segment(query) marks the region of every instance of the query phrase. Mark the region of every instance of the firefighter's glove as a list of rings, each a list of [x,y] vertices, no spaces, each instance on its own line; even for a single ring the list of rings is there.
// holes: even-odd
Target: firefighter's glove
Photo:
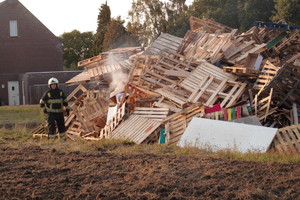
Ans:
[[[68,117],[70,113],[70,109],[66,109],[66,114]]]

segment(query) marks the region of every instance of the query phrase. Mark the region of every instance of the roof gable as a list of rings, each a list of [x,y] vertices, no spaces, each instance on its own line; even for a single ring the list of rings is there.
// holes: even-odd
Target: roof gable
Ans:
[[[19,1],[17,0],[7,0],[0,3],[0,16],[1,18],[8,17],[12,19],[13,18],[17,20],[26,20],[31,22],[31,26],[34,26],[31,31],[36,31],[43,32],[43,34],[48,34],[48,37],[56,38],[58,40],[56,36],[36,17]],[[8,10],[10,11],[6,12],[4,12]],[[9,15],[10,16],[5,16],[5,15]]]

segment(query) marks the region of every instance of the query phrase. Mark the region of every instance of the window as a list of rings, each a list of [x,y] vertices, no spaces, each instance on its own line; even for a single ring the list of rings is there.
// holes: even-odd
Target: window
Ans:
[[[10,37],[17,37],[18,36],[18,32],[17,21],[15,20],[11,20],[10,23]]]

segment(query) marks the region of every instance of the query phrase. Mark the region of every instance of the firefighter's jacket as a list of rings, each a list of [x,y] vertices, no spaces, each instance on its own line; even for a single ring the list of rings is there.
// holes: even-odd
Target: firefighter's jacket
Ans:
[[[67,111],[69,109],[64,92],[58,88],[54,89],[51,89],[46,92],[45,92],[40,101],[40,105],[44,110],[44,112],[51,113],[62,113],[63,111],[63,107],[66,107]]]

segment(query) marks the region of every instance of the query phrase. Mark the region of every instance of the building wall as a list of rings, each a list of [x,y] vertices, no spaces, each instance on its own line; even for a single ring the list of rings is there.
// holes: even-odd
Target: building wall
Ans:
[[[0,74],[33,72],[40,71],[59,71],[63,70],[63,55],[61,41],[50,31],[29,11],[17,0],[6,0],[0,4]],[[9,20],[17,20],[18,33],[18,37],[10,37],[9,24]]]
[[[8,81],[18,81],[19,79],[19,74],[0,74],[0,105],[8,105]],[[19,86],[19,95],[21,91],[20,88],[20,84]]]
[[[66,86],[64,83],[81,72],[83,71],[67,71],[59,72],[61,71],[56,71],[54,72],[39,72],[27,73],[23,74],[20,78],[20,81],[23,83],[25,90],[24,94],[25,104],[35,104],[39,103],[40,97],[41,99],[42,94],[48,90],[48,80],[53,77],[57,78],[59,81],[59,87],[64,90],[65,94],[67,95],[71,93],[77,86]],[[23,100],[23,95],[22,98]]]
[[[49,79],[53,77],[57,78],[60,82],[59,87],[65,91],[66,95],[70,94],[78,85],[72,86],[66,86],[65,83],[67,81],[78,74],[83,71],[54,71],[50,72],[32,72],[20,74],[0,74],[0,99],[1,105],[9,105],[8,88],[8,81],[19,81],[19,100],[20,104],[38,104],[40,99],[42,95],[48,88],[47,84]]]

